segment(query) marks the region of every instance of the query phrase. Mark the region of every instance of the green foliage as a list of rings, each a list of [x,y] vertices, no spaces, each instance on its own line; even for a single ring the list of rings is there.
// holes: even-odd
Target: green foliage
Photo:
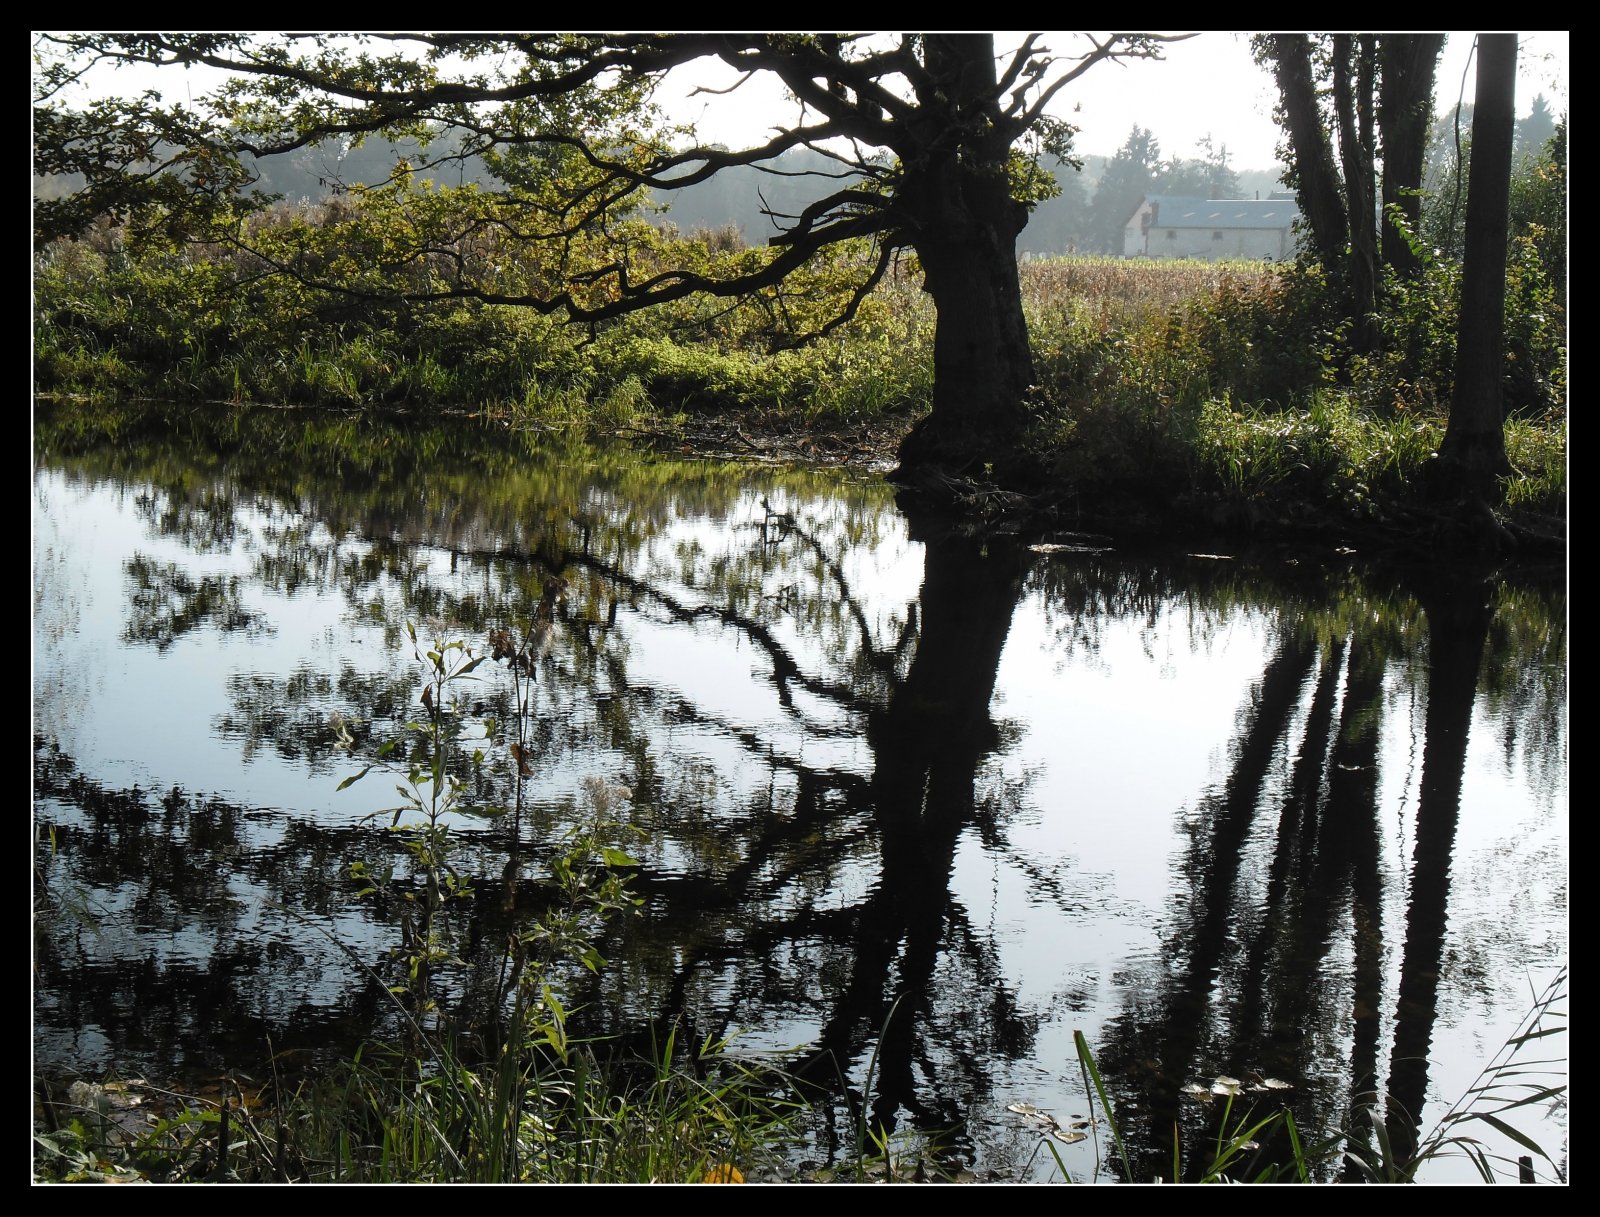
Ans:
[[[1519,124],[1519,152],[1513,164],[1509,190],[1509,236],[1515,261],[1517,243],[1528,242],[1536,252],[1546,280],[1552,285],[1561,307],[1565,311],[1568,240],[1567,122],[1564,117],[1547,137],[1529,145]],[[1440,117],[1430,140],[1425,177],[1425,200],[1420,237],[1434,259],[1459,261],[1464,241],[1465,193],[1470,161],[1471,105],[1462,107],[1459,157],[1457,153],[1456,116],[1454,110]]]
[[[1510,220],[1513,237],[1529,240],[1537,251],[1547,279],[1554,287],[1558,301],[1565,309],[1568,238],[1567,123],[1564,117],[1556,126],[1554,132],[1536,153],[1519,161],[1514,171],[1510,189]]]
[[[795,349],[784,344],[821,324],[849,292],[865,250],[846,245],[775,290],[732,304],[694,297],[607,323],[588,336],[523,308],[462,300],[401,307],[313,303],[302,286],[219,247],[130,240],[109,228],[76,245],[52,246],[37,259],[35,329],[38,388],[115,396],[143,393],[215,401],[273,400],[366,408],[387,403],[431,410],[473,409],[548,430],[656,430],[689,410],[750,417],[758,425],[911,418],[931,400],[933,311],[910,261],[863,299],[851,328]],[[1453,391],[1459,273],[1454,263],[1430,258],[1419,276],[1385,280],[1373,352],[1354,356],[1337,286],[1321,267],[1078,259],[1033,260],[1020,269],[1034,356],[1034,445],[1065,492],[1114,510],[1137,501],[1212,500],[1216,523],[1256,522],[1331,510],[1343,518],[1373,521],[1377,499],[1410,494],[1417,446],[1442,423]],[[1527,420],[1520,471],[1537,472],[1537,484],[1509,483],[1510,499],[1530,511],[1536,501],[1562,511],[1566,382],[1565,313],[1540,243],[1528,235],[1515,241],[1508,267],[1506,402],[1512,425]],[[324,208],[286,208],[254,222],[282,256],[330,257],[345,238],[383,225],[387,201],[365,196]],[[641,269],[683,262],[709,274],[752,255],[733,244],[639,229],[628,239]],[[1234,414],[1247,421],[1230,436],[1223,424]],[[537,276],[536,261],[506,275]],[[1284,496],[1311,495],[1292,509]],[[1265,444],[1281,430],[1275,455]]]
[[[1512,419],[1506,426],[1506,449],[1514,475],[1504,483],[1506,507],[1524,509],[1548,516],[1563,516],[1567,508],[1567,481],[1568,459],[1565,419],[1540,422]]]
[[[1440,420],[1366,411],[1350,395],[1326,390],[1310,395],[1303,408],[1286,410],[1232,409],[1227,399],[1207,404],[1202,413],[1198,449],[1205,485],[1217,487],[1230,509],[1277,515],[1291,512],[1301,524],[1324,520],[1383,520],[1435,454],[1443,429]]]
[[[1509,416],[1531,418],[1564,418],[1567,400],[1567,325],[1564,284],[1564,259],[1559,263],[1561,279],[1552,278],[1547,242],[1532,234],[1515,238],[1508,255],[1506,301],[1506,368],[1504,407]]]
[[[440,410],[474,407],[505,411],[542,425],[609,430],[643,425],[681,410],[756,411],[796,418],[859,417],[919,407],[931,393],[931,312],[904,278],[886,283],[859,307],[851,337],[785,350],[844,306],[867,251],[844,244],[772,289],[733,304],[692,297],[582,333],[524,308],[465,299],[401,306],[375,296],[363,302],[319,299],[293,277],[272,273],[271,262],[293,263],[305,274],[368,275],[373,291],[391,282],[378,267],[406,263],[405,276],[421,274],[404,249],[444,238],[423,231],[414,198],[475,200],[474,191],[443,192],[429,186],[407,190],[412,202],[398,208],[393,190],[374,191],[324,206],[281,208],[252,222],[258,257],[212,245],[130,244],[120,230],[101,229],[91,241],[50,246],[36,261],[36,386],[40,391],[161,396],[188,400],[271,401],[357,408],[402,404]],[[741,272],[769,255],[707,237],[688,239],[636,225],[627,238],[639,269],[683,264],[710,276]],[[508,247],[473,255],[495,259],[507,290],[522,290],[546,274],[539,250]]]
[[[1430,260],[1419,277],[1386,279],[1376,347],[1368,356],[1353,355],[1336,285],[1315,264],[1278,267],[1068,260],[1027,266],[1024,281],[1040,393],[1034,433],[1064,491],[1122,517],[1152,502],[1174,504],[1190,520],[1226,527],[1398,524],[1405,507],[1418,501],[1422,474],[1442,439],[1454,384],[1460,268]],[[1507,436],[1523,455],[1505,489],[1507,506],[1559,517],[1564,511],[1566,361],[1564,316],[1532,242],[1517,244],[1508,271]]]

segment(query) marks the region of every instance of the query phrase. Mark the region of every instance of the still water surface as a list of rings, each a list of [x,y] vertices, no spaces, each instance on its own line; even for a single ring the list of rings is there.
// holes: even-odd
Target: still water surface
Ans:
[[[501,953],[564,830],[586,813],[585,779],[602,779],[639,829],[641,916],[613,923],[602,946],[611,966],[570,992],[589,1030],[623,1036],[673,1022],[849,1087],[905,1146],[937,1135],[946,1156],[986,1177],[1046,1181],[1060,1171],[1013,1103],[1087,1116],[1073,1032],[1093,1045],[1144,1179],[1170,1168],[1175,1121],[1188,1159],[1216,1114],[1181,1092],[1220,1076],[1277,1078],[1303,1129],[1335,1129],[1370,1092],[1390,1119],[1419,1109],[1426,1130],[1470,1084],[1567,960],[1568,759],[1563,577],[1388,570],[1351,556],[1127,555],[1066,539],[1031,546],[910,523],[880,480],[836,472],[677,461],[555,444],[469,423],[442,430],[274,411],[215,420],[192,412],[116,421],[40,407],[33,483],[35,934],[34,1052],[37,1067],[166,1074],[258,1066],[273,1048],[315,1059],[384,1032],[387,1006],[344,948],[382,970],[400,935],[394,905],[356,899],[350,863],[401,859],[371,816],[395,801],[378,775],[338,791],[417,710],[421,682],[403,628],[484,650],[491,628],[527,625],[550,578],[565,580],[529,710],[532,772],[522,816],[455,816],[460,862],[478,893],[449,923],[460,962],[441,979],[446,1012],[469,1021],[492,999]],[[469,724],[513,715],[506,667],[485,662],[462,695]],[[479,810],[514,802],[510,760],[493,748],[466,801]],[[1525,1122],[1565,1170],[1564,1111]],[[1074,1179],[1105,1178],[1088,1143],[1056,1146]],[[842,1116],[806,1150],[814,1162],[847,1151]],[[1431,1179],[1472,1178],[1466,1164],[1443,1162]]]

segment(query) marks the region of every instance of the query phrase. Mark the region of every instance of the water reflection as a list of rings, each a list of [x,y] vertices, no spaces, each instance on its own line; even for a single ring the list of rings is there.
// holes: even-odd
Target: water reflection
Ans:
[[[482,648],[490,628],[527,622],[552,578],[566,585],[535,685],[526,816],[465,816],[458,826],[478,892],[451,924],[459,960],[441,993],[449,1017],[470,1024],[493,1017],[505,943],[537,906],[548,859],[595,775],[630,787],[633,818],[650,833],[637,880],[646,915],[614,923],[601,947],[612,966],[569,983],[587,1030],[626,1038],[676,1021],[693,1040],[742,1030],[747,1051],[794,1049],[789,1065],[838,1102],[813,1151],[843,1152],[855,1121],[941,1139],[947,1154],[1012,1177],[1049,1177],[1033,1135],[1004,1113],[1013,1100],[1084,1112],[1069,1040],[1081,1028],[1096,1045],[1144,1177],[1171,1169],[1173,1128],[1187,1153],[1213,1116],[1183,1099],[1184,1084],[1223,1072],[1282,1077],[1303,1128],[1343,1127],[1370,1093],[1394,1130],[1456,1097],[1441,1088],[1488,1057],[1461,1029],[1515,1023],[1531,971],[1565,960],[1565,643],[1560,589],[1500,579],[1440,583],[1364,570],[1036,552],[1015,541],[909,528],[882,486],[820,471],[718,468],[538,443],[482,426],[432,432],[305,414],[160,417],[150,429],[67,411],[39,415],[35,488],[35,817],[38,822],[35,1045],[41,1064],[248,1067],[272,1049],[343,1052],[390,1017],[373,982],[398,934],[397,901],[355,901],[351,861],[407,865],[398,845],[363,821],[383,793],[334,789],[414,712],[418,683],[397,645],[407,620]],[[1505,884],[1451,881],[1505,852],[1536,895],[1488,941],[1471,928],[1497,914]],[[469,812],[514,805],[514,766],[498,753],[471,775]],[[488,677],[466,699],[472,721],[514,715],[509,681]],[[1062,1151],[1079,1178],[1094,1173],[1086,1146]]]

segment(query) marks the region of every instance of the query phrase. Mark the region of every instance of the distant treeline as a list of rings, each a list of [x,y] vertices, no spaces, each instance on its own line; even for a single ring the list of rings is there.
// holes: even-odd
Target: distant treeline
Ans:
[[[1145,193],[1187,194],[1215,198],[1265,197],[1284,188],[1277,180],[1279,168],[1235,173],[1227,165],[1225,149],[1207,159],[1160,159],[1159,147],[1147,131],[1135,128],[1128,144],[1114,157],[1086,156],[1081,171],[1059,161],[1051,165],[1061,193],[1038,203],[1018,242],[1018,251],[1035,255],[1121,252],[1123,224]],[[840,163],[809,149],[796,149],[760,167],[729,167],[701,184],[653,197],[662,221],[686,235],[701,231],[723,233],[733,227],[746,244],[764,244],[810,202],[841,185]],[[443,185],[498,185],[480,157],[459,157],[454,139],[447,133],[424,148],[415,139],[370,138],[357,145],[336,141],[257,161],[258,189],[293,202],[321,203],[350,187],[386,182],[402,160],[422,178],[431,178]],[[35,182],[35,195],[55,198],[82,185],[63,179]]]
[[[1061,194],[1038,204],[1018,243],[1019,252],[1038,254],[1121,252],[1123,224],[1145,193],[1187,194],[1215,198],[1263,197],[1282,189],[1277,168],[1236,174],[1228,165],[1225,148],[1199,159],[1161,158],[1159,146],[1147,131],[1136,128],[1127,145],[1114,157],[1087,157],[1081,170],[1057,161],[1051,166]],[[736,228],[745,244],[761,244],[791,223],[807,204],[842,185],[840,162],[802,147],[761,165],[731,167],[694,186],[653,196],[663,219],[685,235]],[[423,149],[415,142],[372,138],[355,147],[324,145],[259,162],[260,189],[296,200],[321,201],[348,184],[384,182],[401,160],[444,185],[493,184],[494,180],[479,157],[454,158],[455,148],[447,135]]]
[[[817,176],[838,173],[838,163],[816,152],[797,149],[771,163],[773,173],[752,167],[724,170],[710,180],[663,199],[668,208],[665,218],[685,233],[736,226],[748,244],[761,244],[837,178]],[[1049,164],[1061,193],[1038,203],[1018,242],[1018,252],[1044,254],[1121,252],[1123,224],[1147,189],[1139,182],[1114,200],[1100,197],[1110,157],[1087,157],[1081,171],[1058,161]],[[1216,196],[1186,180],[1165,188],[1168,193],[1200,193],[1210,197],[1262,197],[1283,187],[1276,181],[1278,169],[1234,175],[1231,193]],[[1162,188],[1153,175],[1148,187]]]
[[[1165,156],[1152,132],[1136,125],[1114,156],[1085,156],[1081,170],[1057,161],[1050,165],[1061,193],[1038,203],[1017,244],[1020,254],[1121,253],[1124,223],[1146,193],[1213,198],[1261,199],[1284,190],[1281,167],[1235,171],[1225,144],[1202,141],[1195,157]],[[746,244],[763,244],[810,202],[840,185],[840,163],[809,149],[796,149],[760,167],[729,167],[701,184],[654,198],[662,220],[686,234],[735,230]],[[458,157],[456,139],[447,132],[424,148],[414,139],[393,141],[375,136],[353,147],[348,141],[327,143],[258,162],[259,190],[295,201],[323,202],[349,186],[384,182],[401,162],[444,185],[498,185],[480,157]],[[1465,167],[1467,147],[1457,148],[1458,131],[1470,137],[1471,105],[1461,107],[1459,129],[1454,108],[1437,116],[1428,146],[1424,180],[1429,198],[1438,200],[1423,234],[1429,244],[1450,255],[1458,252],[1451,230],[1460,226],[1459,209],[1447,206]],[[1516,143],[1519,162],[1537,155],[1554,131],[1556,119],[1542,94],[1532,102],[1532,112],[1517,122]],[[54,198],[82,185],[66,180],[35,182],[35,195]]]

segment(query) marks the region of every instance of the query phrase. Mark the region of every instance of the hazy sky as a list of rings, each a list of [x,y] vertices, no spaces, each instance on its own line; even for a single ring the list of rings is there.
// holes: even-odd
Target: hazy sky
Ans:
[[[1248,33],[1206,32],[1163,48],[1164,60],[1098,64],[1056,96],[1055,113],[1080,127],[1075,148],[1083,155],[1112,155],[1125,141],[1133,124],[1152,129],[1165,156],[1195,157],[1197,142],[1208,135],[1228,148],[1235,169],[1266,169],[1275,163],[1279,130],[1271,117],[1276,95],[1271,75],[1255,65],[1248,50]],[[701,135],[730,145],[759,138],[766,127],[783,123],[794,114],[775,82],[752,79],[732,97],[690,98],[687,83],[678,93],[683,114],[701,122]],[[1534,94],[1544,92],[1557,115],[1567,107],[1568,32],[1522,33],[1517,98],[1519,114],[1527,114]],[[1468,63],[1473,34],[1449,34],[1438,68],[1437,110],[1452,105],[1461,89],[1462,72]],[[1049,34],[1045,44],[1062,55],[1074,54],[1083,44],[1080,34]],[[1464,99],[1473,100],[1474,76],[1467,74]],[[715,77],[714,84],[725,85],[733,80],[732,72]]]
[[[1197,141],[1208,135],[1228,148],[1235,169],[1265,169],[1274,164],[1279,132],[1271,117],[1275,91],[1270,75],[1251,61],[1247,33],[1207,32],[1164,47],[1164,60],[1098,64],[1056,96],[1054,112],[1081,128],[1075,145],[1081,155],[1111,155],[1124,143],[1134,123],[1153,130],[1165,156],[1195,157]],[[689,97],[696,83],[724,87],[735,79],[730,71],[699,76],[710,68],[686,67],[683,82],[669,82],[659,97],[678,117],[698,121],[702,138],[733,145],[758,141],[770,127],[791,121],[796,111],[774,79],[755,76],[730,97]],[[1568,32],[1522,33],[1517,99],[1519,114],[1527,114],[1534,94],[1544,92],[1558,115],[1567,108]],[[1474,88],[1471,72],[1461,84],[1473,35],[1450,34],[1439,65],[1436,110],[1449,107],[1460,93],[1470,103]],[[205,75],[169,71],[142,76],[126,70],[104,75],[107,90],[132,91],[149,85],[150,75],[161,76],[158,87],[198,94],[207,87]],[[1082,52],[1083,35],[1054,32],[1044,44],[1064,56]]]

